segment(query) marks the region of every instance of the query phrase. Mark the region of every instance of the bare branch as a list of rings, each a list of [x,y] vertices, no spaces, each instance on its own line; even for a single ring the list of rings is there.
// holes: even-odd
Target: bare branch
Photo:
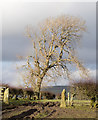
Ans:
[[[32,40],[33,46],[33,54],[32,59],[31,61],[30,56],[27,61],[27,67],[28,69],[31,73],[31,79],[30,77],[29,83],[36,86],[37,91],[40,91],[41,85],[45,76],[51,77],[52,76],[48,74],[48,70],[57,71],[57,67],[61,66],[59,67],[65,71],[66,71],[66,76],[70,79],[69,75],[70,73],[70,69],[68,69],[67,64],[75,64],[79,70],[81,70],[83,75],[85,76],[85,73],[87,76],[87,71],[83,66],[76,56],[75,44],[76,45],[78,45],[78,40],[79,42],[83,32],[84,31],[86,30],[85,23],[85,21],[73,16],[61,16],[56,18],[51,18],[51,17],[47,19],[42,23],[40,25],[40,29],[34,32],[35,31],[30,30],[30,28],[27,29],[27,36]],[[58,70],[58,73],[60,76],[59,72]],[[34,83],[34,84],[32,83],[33,81]],[[57,72],[56,73],[57,75]]]

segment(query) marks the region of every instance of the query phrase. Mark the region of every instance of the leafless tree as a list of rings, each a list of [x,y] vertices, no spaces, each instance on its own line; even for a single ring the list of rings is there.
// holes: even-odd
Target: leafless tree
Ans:
[[[95,79],[90,79],[88,80],[78,80],[78,82],[73,83],[73,89],[71,89],[71,93],[72,92],[75,94],[77,94],[78,99],[79,97],[84,98],[88,99],[86,98],[91,99],[93,99],[91,98],[97,97],[97,88],[98,84],[93,80]]]
[[[40,24],[39,25],[38,29],[34,31],[32,26],[31,28],[31,26],[27,28],[26,35],[27,35],[30,40],[31,38],[33,45],[32,50],[32,55],[27,57],[27,63],[25,67],[26,71],[25,75],[27,75],[27,77],[25,77],[25,82],[30,85],[33,86],[34,90],[37,91],[38,95],[38,99],[40,95],[41,86],[45,77],[47,76],[50,77],[53,72],[54,71],[58,71],[55,73],[58,73],[63,70],[62,69],[66,72],[66,75],[69,79],[70,74],[70,70],[68,67],[69,64],[74,64],[81,72],[82,70],[82,76],[85,75],[86,75],[87,71],[86,70],[78,59],[76,55],[76,51],[75,47],[77,46],[79,42],[83,32],[86,30],[85,21],[79,18],[72,16],[68,16],[63,15],[55,18],[50,17]]]

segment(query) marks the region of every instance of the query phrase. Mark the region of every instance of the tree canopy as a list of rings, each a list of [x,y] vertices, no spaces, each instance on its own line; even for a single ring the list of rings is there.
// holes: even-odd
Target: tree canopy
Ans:
[[[75,83],[73,83],[73,89],[72,87],[71,92],[77,95],[77,96],[79,100],[79,97],[84,98],[88,99],[86,98],[90,99],[94,97],[97,97],[98,97],[97,94],[97,88],[98,84],[92,79],[87,80],[89,81],[82,81],[82,80]],[[97,98],[97,99],[98,99],[98,98]]]
[[[40,93],[41,86],[45,77],[47,76],[49,77],[53,71],[57,71],[57,75],[60,71],[64,70],[66,73],[66,75],[69,79],[70,75],[70,68],[68,68],[68,64],[74,65],[82,72],[82,76],[85,75],[86,75],[87,71],[86,70],[81,63],[76,55],[76,47],[78,44],[82,35],[82,33],[86,31],[86,28],[85,21],[77,17],[65,15],[62,16],[56,17],[50,17],[41,23],[39,24],[38,28],[34,30],[32,26],[27,27],[26,35],[30,40],[31,38],[33,46],[32,49],[32,55],[28,56],[27,59],[27,63],[25,67],[23,68],[26,68],[25,79],[25,83],[31,85],[34,89],[36,91],[39,93]],[[51,71],[50,73],[48,72]]]

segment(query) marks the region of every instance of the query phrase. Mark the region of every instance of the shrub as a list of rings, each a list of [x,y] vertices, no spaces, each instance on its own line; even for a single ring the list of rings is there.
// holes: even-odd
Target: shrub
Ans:
[[[47,91],[42,91],[41,94],[42,98],[45,99],[54,99],[55,98],[55,94],[52,93]]]

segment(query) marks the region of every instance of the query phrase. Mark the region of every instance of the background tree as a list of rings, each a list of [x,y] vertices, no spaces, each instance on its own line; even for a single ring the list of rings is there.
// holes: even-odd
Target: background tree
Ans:
[[[55,94],[52,93],[47,91],[42,91],[41,94],[42,98],[45,99],[54,99],[55,98]]]
[[[64,70],[68,79],[70,76],[70,70],[68,66],[69,64],[74,65],[81,71],[81,76],[86,75],[86,70],[78,59],[76,55],[76,51],[75,49],[78,44],[82,34],[82,32],[86,30],[85,23],[85,21],[79,18],[72,16],[58,16],[60,17],[53,18],[51,17],[45,20],[43,23],[39,24],[39,28],[38,29],[34,31],[32,27],[28,27],[27,30],[26,35],[31,39],[33,44],[32,51],[33,51],[32,55],[28,56],[27,59],[27,64],[23,66],[23,67],[25,71],[25,83],[33,87],[34,91],[37,91],[38,95],[38,99],[40,93],[41,87],[46,77],[48,76],[48,78],[52,76],[50,75],[54,72],[53,71],[60,71]]]
[[[56,99],[61,99],[61,94],[59,92],[56,96]]]
[[[97,87],[98,85],[93,81],[95,80],[90,80],[86,81],[80,80],[82,81],[79,81],[73,84],[73,88],[72,89],[74,89],[74,92],[79,98],[81,96],[80,100],[81,98],[84,99],[82,98],[87,99],[92,99],[93,97],[97,97]],[[72,90],[72,91],[73,91],[73,90]]]
[[[23,88],[24,98],[28,97],[27,98],[27,99],[31,99],[31,98],[34,94],[33,90],[30,88],[25,88],[24,90]]]
[[[14,97],[15,101],[16,99],[17,101],[19,96],[23,96],[23,89],[22,88],[10,87],[9,86],[9,90],[10,96]]]

